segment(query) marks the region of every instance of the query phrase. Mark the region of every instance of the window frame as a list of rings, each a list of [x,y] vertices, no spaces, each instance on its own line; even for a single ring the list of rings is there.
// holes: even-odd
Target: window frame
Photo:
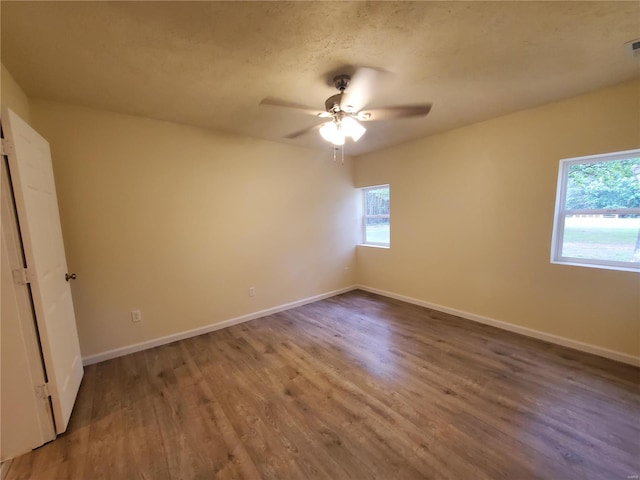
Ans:
[[[390,214],[376,215],[367,215],[366,194],[367,191],[386,187],[389,193],[389,213],[391,210],[391,200],[390,202],[391,193],[390,184],[381,184],[361,188],[362,202],[362,240],[361,245],[378,247],[383,248],[390,248],[391,239],[390,218]],[[368,242],[366,232],[367,219],[372,219],[374,218],[387,218],[389,221],[389,242]]]
[[[562,256],[562,249],[564,241],[564,234],[565,220],[568,215],[586,215],[625,214],[640,215],[640,208],[589,209],[569,209],[565,208],[566,202],[569,167],[578,164],[601,163],[607,161],[623,160],[633,158],[640,158],[640,149],[624,151],[570,158],[560,160],[559,165],[551,249],[551,263],[556,264],[635,272],[640,272],[640,263],[568,257]]]

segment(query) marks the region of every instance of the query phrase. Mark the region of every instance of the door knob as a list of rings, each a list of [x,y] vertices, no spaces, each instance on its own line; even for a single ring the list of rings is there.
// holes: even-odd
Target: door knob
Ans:
[[[65,279],[68,283],[70,279],[71,280],[75,280],[77,277],[78,276],[74,273],[71,274],[67,273],[65,275]]]

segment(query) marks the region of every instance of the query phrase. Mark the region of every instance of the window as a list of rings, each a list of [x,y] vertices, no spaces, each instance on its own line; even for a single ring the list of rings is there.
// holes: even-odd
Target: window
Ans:
[[[555,263],[633,271],[640,271],[640,150],[629,151],[561,160],[560,165],[557,192],[555,219],[550,260]]]
[[[389,185],[379,185],[381,186],[368,187],[362,189],[363,195],[363,243],[369,245],[390,246],[390,194]]]

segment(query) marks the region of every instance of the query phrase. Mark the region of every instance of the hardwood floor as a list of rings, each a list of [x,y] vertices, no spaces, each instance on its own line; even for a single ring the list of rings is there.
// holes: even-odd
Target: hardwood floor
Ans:
[[[240,325],[88,367],[68,431],[57,440],[13,461],[6,479],[208,479],[212,478],[283,479],[628,479],[640,476],[640,369],[521,336],[431,310],[359,291],[355,291]]]

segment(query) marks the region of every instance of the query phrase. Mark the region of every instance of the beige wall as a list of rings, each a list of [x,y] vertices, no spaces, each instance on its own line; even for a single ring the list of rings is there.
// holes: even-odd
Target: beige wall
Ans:
[[[0,105],[3,107],[8,107],[29,123],[31,119],[29,100],[27,96],[4,65],[0,64]]]
[[[359,157],[355,165],[356,187],[391,183],[391,250],[357,247],[358,279],[360,284],[632,355],[640,356],[640,274],[636,273],[550,264],[549,259],[559,159],[563,158],[640,148],[640,82],[633,82],[477,124]]]
[[[358,229],[351,165],[334,164],[326,153],[172,124],[32,99],[33,125],[51,142],[69,267],[80,276],[73,289],[83,355],[87,356],[217,322],[357,283],[635,356],[640,355],[640,274],[549,264],[549,254],[558,163],[561,158],[640,147],[640,83],[633,82],[474,125],[360,157],[355,163],[355,186],[390,183],[392,191],[392,249],[357,248],[357,279],[353,246]],[[145,320],[137,326],[130,321],[129,310],[140,308]],[[248,298],[247,287],[256,286],[257,297]]]
[[[36,100],[30,102],[35,128],[50,141],[69,270],[79,275],[72,288],[83,357],[195,328],[346,287],[355,283],[355,242],[357,224],[351,162],[334,164],[330,149],[320,152],[154,120]],[[131,322],[129,311],[140,308],[144,319],[139,325]],[[256,297],[248,297],[248,287],[256,287]]]

